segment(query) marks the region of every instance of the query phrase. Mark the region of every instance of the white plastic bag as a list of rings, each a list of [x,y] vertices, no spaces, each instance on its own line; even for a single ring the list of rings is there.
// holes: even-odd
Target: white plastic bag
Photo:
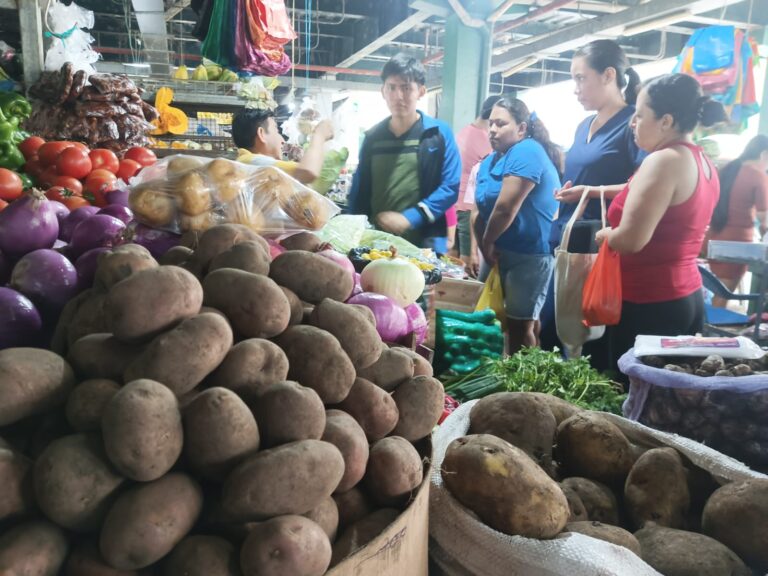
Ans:
[[[638,335],[635,340],[634,353],[636,357],[651,356],[683,356],[704,357],[715,354],[724,358],[743,359],[760,359],[767,353],[759,347],[755,342],[743,336],[735,337],[660,336],[650,335]]]
[[[96,69],[91,65],[100,59],[100,54],[91,48],[94,38],[85,29],[91,29],[94,25],[94,13],[74,3],[67,5],[55,0],[50,5],[45,14],[45,36],[50,38],[50,44],[46,52],[44,67],[47,71],[59,71],[64,63],[70,62],[73,66],[73,71],[83,70],[89,75],[97,73]]]

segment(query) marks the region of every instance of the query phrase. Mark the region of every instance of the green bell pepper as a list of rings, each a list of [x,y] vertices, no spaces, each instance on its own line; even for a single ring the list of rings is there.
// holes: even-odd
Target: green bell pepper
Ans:
[[[23,120],[29,117],[32,111],[32,107],[29,101],[23,96],[25,95],[15,92],[0,92],[0,108],[6,117],[15,117]]]
[[[29,175],[22,173],[18,174],[22,181],[23,189],[26,190],[34,187],[34,184],[32,180]]]
[[[22,154],[18,148],[15,141],[18,130],[18,117],[7,118],[0,108],[0,167],[16,170],[25,164],[25,160]]]

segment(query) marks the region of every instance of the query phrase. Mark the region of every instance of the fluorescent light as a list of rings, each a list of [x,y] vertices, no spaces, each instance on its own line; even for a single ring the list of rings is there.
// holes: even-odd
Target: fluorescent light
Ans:
[[[510,76],[539,62],[539,57],[535,56],[530,56],[516,63],[506,70],[501,72],[501,76],[505,78]]]
[[[669,25],[675,24],[688,19],[691,15],[691,11],[685,10],[685,11],[669,14],[648,20],[635,25],[625,26],[622,36],[631,36],[659,29]]]

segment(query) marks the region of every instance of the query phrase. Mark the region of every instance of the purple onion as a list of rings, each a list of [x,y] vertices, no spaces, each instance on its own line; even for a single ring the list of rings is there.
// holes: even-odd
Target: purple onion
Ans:
[[[92,287],[98,263],[99,256],[103,253],[112,251],[106,247],[98,247],[87,251],[77,258],[75,264],[75,268],[77,272],[78,284],[79,292]]]
[[[142,224],[138,223],[130,226],[125,232],[123,236],[124,242],[138,244],[148,249],[154,258],[158,258],[163,255],[170,249],[180,244],[181,236],[168,231],[151,228]]]
[[[104,214],[95,214],[79,223],[73,230],[70,242],[70,247],[73,257],[77,258],[82,254],[91,249],[99,247],[110,247],[118,244],[126,226],[122,221],[112,216]]]
[[[52,247],[58,235],[59,227],[55,209],[51,202],[40,192],[36,190],[31,190],[7,206],[0,214],[0,251],[12,259],[17,259],[33,251]]]
[[[132,221],[134,216],[132,210],[126,206],[124,206],[117,204],[110,204],[97,212],[97,214],[105,214],[116,218],[127,224],[128,224]]]
[[[51,204],[55,210],[58,222],[61,230],[61,226],[63,221],[70,213],[69,208],[60,202],[52,200],[48,200],[52,203]]]
[[[62,225],[59,231],[59,238],[66,242],[70,241],[74,228],[82,221],[98,213],[99,208],[95,206],[85,206],[72,211],[70,214],[62,223]]]
[[[42,318],[33,303],[25,296],[10,288],[0,287],[0,349],[35,345],[42,327]]]
[[[405,307],[405,311],[407,316],[408,328],[408,333],[414,333],[416,344],[421,344],[426,338],[428,331],[428,322],[422,308],[417,303],[413,303]]]
[[[118,205],[126,207],[130,206],[128,200],[130,192],[128,189],[117,189],[106,193],[105,198],[109,205]]]
[[[73,265],[65,256],[51,249],[41,249],[30,253],[21,258],[14,267],[11,275],[10,286],[28,298],[46,315],[59,313],[66,303],[77,294],[77,273]]]
[[[358,272],[354,272],[353,277],[354,282],[352,292],[350,297],[355,296],[364,292],[361,286],[360,279],[360,275]]]
[[[408,333],[408,319],[405,310],[388,297],[380,294],[369,292],[364,292],[353,296],[347,300],[347,304],[356,304],[368,307],[373,313],[376,320],[376,327],[379,334],[384,342],[396,342]]]

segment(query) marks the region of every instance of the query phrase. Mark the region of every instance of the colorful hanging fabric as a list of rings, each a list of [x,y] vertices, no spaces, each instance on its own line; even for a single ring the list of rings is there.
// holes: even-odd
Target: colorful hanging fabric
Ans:
[[[258,38],[255,42],[251,33],[254,27],[251,16],[257,13],[253,9],[253,0],[237,0],[235,44],[235,54],[238,68],[243,71],[268,76],[276,76],[287,73],[291,66],[291,61],[280,44],[272,49],[267,49],[266,34],[260,35],[261,45]]]
[[[201,48],[202,55],[212,61],[224,67],[235,65],[234,50],[234,37],[236,9],[236,0],[214,0],[209,29]]]

